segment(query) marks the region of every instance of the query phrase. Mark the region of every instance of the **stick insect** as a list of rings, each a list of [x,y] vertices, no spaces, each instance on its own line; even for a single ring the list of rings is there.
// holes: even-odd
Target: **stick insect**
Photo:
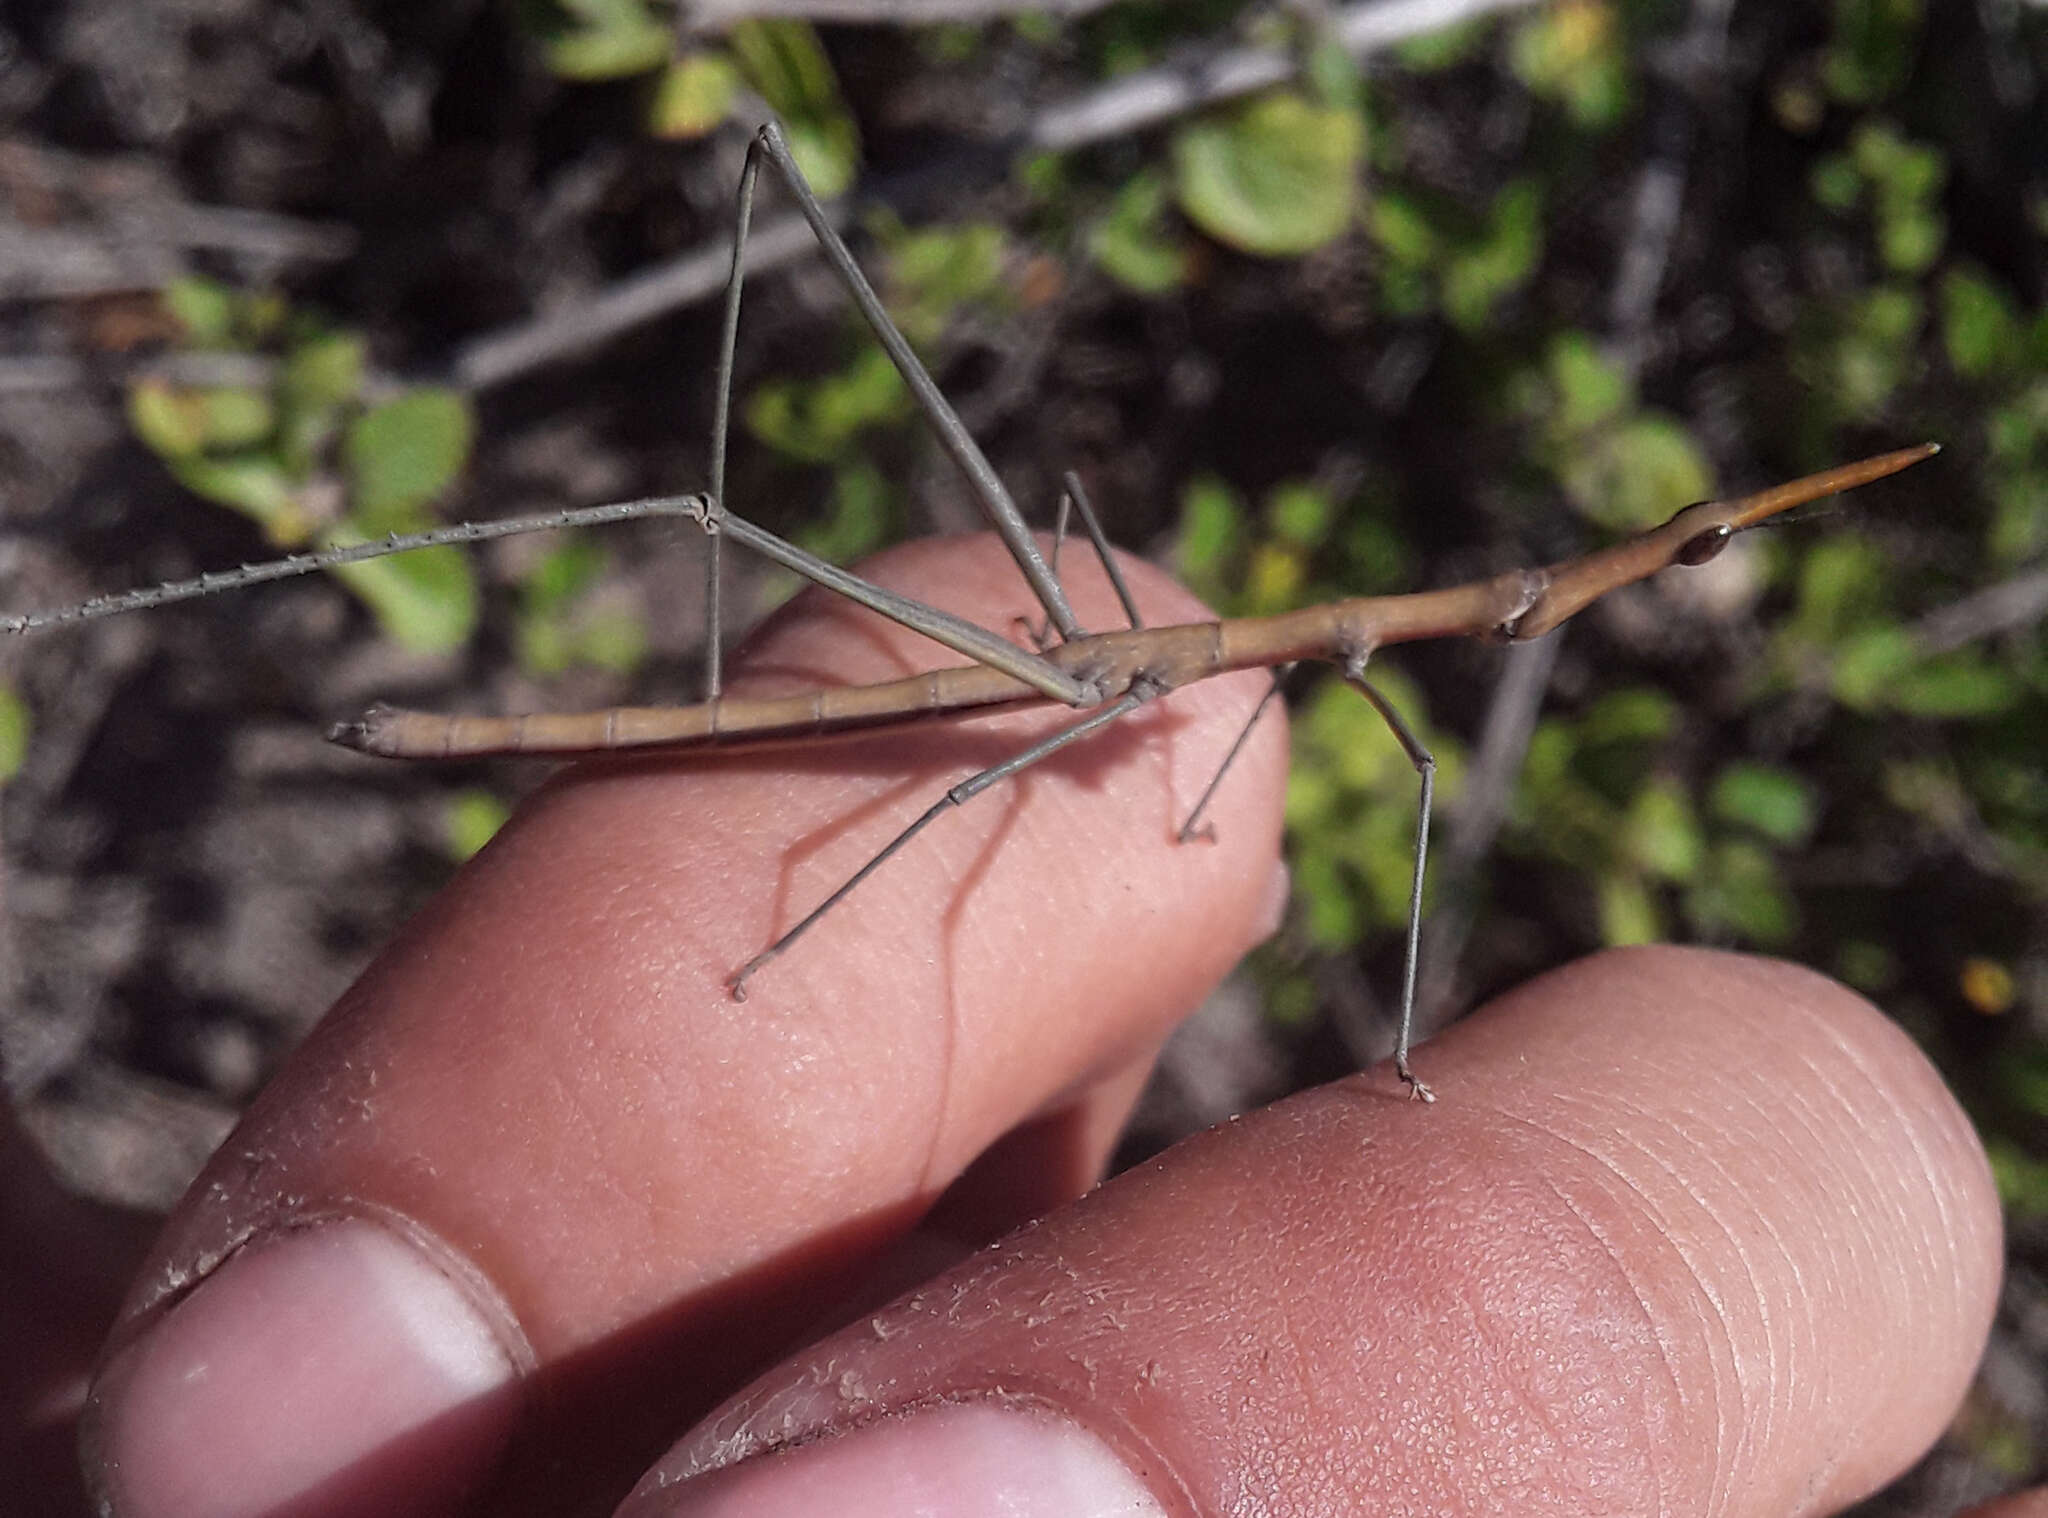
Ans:
[[[1340,601],[1267,617],[1145,628],[1079,480],[1069,475],[1052,556],[1044,556],[995,471],[893,323],[771,123],[753,137],[742,176],[719,359],[708,490],[444,528],[280,559],[2,620],[0,630],[21,633],[160,605],[415,549],[644,518],[683,518],[709,536],[705,699],[690,706],[502,717],[445,716],[377,706],[330,731],[333,741],[368,754],[403,759],[700,752],[817,742],[837,735],[1058,702],[1079,714],[1071,724],[956,784],[816,906],[728,978],[731,995],[743,1000],[749,983],[942,814],[1181,687],[1225,672],[1329,661],[1381,716],[1420,778],[1395,1067],[1414,1098],[1435,1099],[1410,1064],[1425,865],[1434,800],[1435,758],[1366,672],[1373,653],[1394,643],[1459,635],[1517,642],[1543,636],[1601,596],[1672,566],[1707,563],[1739,533],[1799,505],[1891,475],[1939,451],[1934,443],[1896,450],[1738,498],[1689,505],[1661,526],[1581,557],[1438,590]],[[726,448],[748,225],[763,164],[782,181],[811,226],[828,261],[907,382],[920,409],[1002,539],[1045,613],[1036,650],[857,577],[733,514],[725,504]],[[719,549],[726,538],[931,639],[971,662],[888,682],[763,699],[726,698],[720,687]],[[1131,624],[1124,629],[1093,633],[1079,625],[1056,572],[1070,505],[1108,573]],[[1191,839],[1239,747],[1280,688],[1277,678],[1179,832]]]

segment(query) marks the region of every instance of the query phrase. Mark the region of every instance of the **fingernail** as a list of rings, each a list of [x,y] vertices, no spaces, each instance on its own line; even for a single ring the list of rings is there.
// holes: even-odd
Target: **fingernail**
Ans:
[[[971,1404],[924,1410],[870,1424],[856,1431],[740,1463],[662,1491],[643,1492],[620,1510],[618,1518],[809,1518],[826,1512],[838,1518],[897,1518],[914,1512],[1016,1518],[1164,1518],[1164,1509],[1148,1488],[1100,1439],[1065,1419],[1010,1407]]]
[[[472,1294],[408,1240],[368,1220],[347,1219],[306,1228],[242,1249],[110,1362],[93,1390],[85,1438],[87,1468],[104,1508],[124,1518],[244,1518],[289,1511],[297,1518],[346,1513],[419,1514],[448,1512],[492,1470],[519,1411],[515,1358]]]

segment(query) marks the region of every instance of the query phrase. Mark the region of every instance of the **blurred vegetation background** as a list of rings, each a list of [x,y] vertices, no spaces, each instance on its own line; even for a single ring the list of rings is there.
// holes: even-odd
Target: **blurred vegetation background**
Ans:
[[[751,124],[777,113],[888,301],[1028,511],[1048,514],[1064,469],[1082,472],[1116,540],[1171,565],[1225,614],[1439,584],[1579,553],[1685,505],[1929,438],[1947,452],[1818,523],[1749,535],[1713,564],[1613,598],[1540,646],[1404,648],[1375,665],[1443,763],[1423,999],[1431,1020],[1597,946],[1670,938],[1789,955],[1864,990],[1922,1041],[1979,1121],[2009,1210],[2012,1281],[1985,1375],[1948,1444],[1870,1511],[1935,1513],[2048,1471],[2048,663],[2038,623],[2048,607],[2048,9],[2016,0],[1467,0],[1005,4],[992,0],[447,0],[347,7],[240,0],[69,0],[0,17],[0,569],[10,610],[426,523],[702,487],[733,189]],[[689,697],[700,681],[699,545],[668,528],[430,553],[0,649],[10,1091],[66,1171],[99,1194],[163,1206],[309,1020],[535,779],[530,767],[395,770],[327,750],[319,726],[373,698],[494,711]],[[1297,680],[1289,827],[1298,899],[1286,929],[1173,1045],[1129,1153],[1387,1052],[1412,835],[1414,775],[1367,706],[1334,684]],[[742,329],[732,507],[835,558],[975,522],[894,374],[767,194]],[[793,586],[743,569],[726,600],[738,630]]]

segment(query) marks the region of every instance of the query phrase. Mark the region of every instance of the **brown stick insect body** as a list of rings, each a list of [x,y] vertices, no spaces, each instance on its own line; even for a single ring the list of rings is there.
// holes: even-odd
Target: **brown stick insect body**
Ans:
[[[1661,526],[1577,559],[1433,591],[1347,600],[1268,617],[1144,629],[1125,595],[1131,628],[1091,635],[1078,625],[1057,579],[991,467],[885,313],[770,125],[756,135],[742,180],[719,380],[711,491],[458,526],[290,558],[92,601],[62,610],[0,620],[0,630],[18,632],[151,606],[425,546],[654,516],[692,519],[712,538],[711,583],[717,585],[717,546],[728,537],[941,643],[975,662],[886,682],[768,698],[725,698],[719,692],[714,595],[706,700],[691,706],[506,717],[443,716],[378,707],[331,730],[333,740],[364,752],[393,758],[438,759],[492,755],[558,756],[652,750],[677,753],[814,742],[838,735],[1054,702],[1085,713],[1078,721],[953,787],[849,880],[731,977],[733,994],[944,811],[1177,688],[1223,673],[1314,659],[1333,661],[1384,717],[1421,779],[1396,1068],[1415,1096],[1432,1099],[1408,1066],[1424,871],[1435,761],[1364,673],[1372,653],[1390,644],[1454,635],[1517,641],[1543,636],[1600,596],[1671,566],[1704,564],[1740,532],[1798,505],[1881,478],[1937,453],[1932,443],[1879,455],[1737,499],[1690,505]],[[747,229],[760,161],[778,169],[862,312],[908,379],[912,392],[1013,554],[1062,641],[1035,654],[965,620],[868,583],[731,514],[723,505],[724,447]],[[1121,580],[1079,483],[1069,477],[1069,497],[1121,594]],[[1188,839],[1222,775],[1221,770],[1180,833]]]
[[[1659,527],[1603,551],[1541,569],[1522,570],[1435,591],[1344,600],[1271,616],[1084,635],[1035,656],[1080,687],[1068,705],[1094,707],[1146,682],[1160,694],[1215,675],[1312,659],[1361,665],[1381,646],[1435,638],[1472,635],[1521,642],[1549,632],[1601,595],[1672,566],[1707,563],[1739,531],[1795,506],[1881,478],[1933,454],[1934,445],[1921,445],[1849,464],[1738,500],[1694,504]],[[693,705],[502,717],[436,715],[378,706],[330,732],[333,740],[360,751],[392,758],[447,759],[500,755],[569,756],[646,749],[677,751],[787,743],[981,709],[1048,703],[1059,698],[1009,669],[976,663],[874,684],[755,699],[723,698]],[[718,524],[710,530],[756,545],[758,530],[718,510],[708,497],[685,497],[683,515]]]

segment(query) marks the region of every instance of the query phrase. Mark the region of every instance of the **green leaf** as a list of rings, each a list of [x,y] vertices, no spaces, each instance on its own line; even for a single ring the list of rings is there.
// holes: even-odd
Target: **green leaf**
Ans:
[[[898,532],[896,495],[886,476],[864,459],[835,470],[831,505],[824,520],[803,530],[798,536],[800,546],[833,563],[849,563],[873,553],[895,536]]]
[[[31,716],[26,706],[11,687],[0,685],[0,785],[18,775],[25,760],[32,726]]]
[[[1176,555],[1179,574],[1210,604],[1222,604],[1228,569],[1242,552],[1246,533],[1245,511],[1239,499],[1227,484],[1213,475],[1199,475],[1183,489]]]
[[[1355,500],[1340,509],[1343,582],[1360,594],[1371,595],[1395,593],[1413,588],[1413,548],[1370,500]]]
[[[1367,214],[1367,225],[1371,236],[1385,254],[1397,263],[1417,269],[1425,268],[1438,257],[1439,239],[1424,205],[1415,196],[1389,188],[1375,196]]]
[[[1432,309],[1434,302],[1431,284],[1419,270],[1395,266],[1383,269],[1379,287],[1379,303],[1384,313],[1397,319],[1416,318],[1424,315]]]
[[[174,477],[192,492],[238,511],[258,523],[269,541],[281,547],[297,547],[306,543],[312,524],[300,505],[295,482],[268,453],[251,453],[220,457],[197,455],[166,460]]]
[[[1910,339],[1917,335],[1923,314],[1920,298],[1915,291],[1893,286],[1874,289],[1854,308],[1853,320],[1864,335],[1875,341],[1894,342]]]
[[[1167,186],[1161,175],[1148,172],[1136,175],[1119,190],[1109,215],[1090,229],[1087,240],[1088,253],[1106,273],[1132,291],[1147,295],[1164,293],[1182,284],[1189,274],[1190,255],[1184,241],[1166,224]]]
[[[1837,304],[1817,321],[1809,319],[1792,355],[1792,367],[1820,403],[1839,420],[1851,422],[1872,420],[1887,406],[1900,386],[1916,371],[1919,363],[1918,334],[1924,311],[1918,292],[1897,284],[1881,286]]]
[[[1014,161],[1013,172],[1016,181],[1033,201],[1040,204],[1056,201],[1068,192],[1072,176],[1068,159],[1058,152],[1043,151],[1025,153]]]
[[[1881,174],[1881,192],[1894,209],[1902,212],[1914,205],[1934,200],[1946,184],[1948,173],[1946,156],[1936,147],[1898,137],[1895,150],[1886,156]]]
[[[1607,874],[1599,880],[1599,913],[1602,940],[1609,948],[1658,942],[1666,936],[1661,913],[1647,886],[1639,879],[1631,875]]]
[[[1898,974],[1897,954],[1889,947],[1869,940],[1851,939],[1844,942],[1839,949],[1835,969],[1839,978],[1867,995],[1882,993],[1895,985]]]
[[[937,66],[955,67],[972,62],[983,54],[986,40],[980,28],[961,22],[937,22],[920,31],[917,38],[921,54]]]
[[[1605,358],[1588,334],[1574,331],[1558,335],[1549,346],[1546,361],[1549,377],[1559,399],[1554,426],[1567,438],[1596,429],[1634,403],[1635,389],[1625,370]]]
[[[1838,214],[1845,214],[1857,204],[1863,193],[1864,179],[1853,160],[1845,154],[1829,154],[1817,159],[1809,174],[1809,190],[1816,202],[1825,208]]]
[[[1951,367],[1967,378],[1980,379],[2015,368],[2021,353],[2020,315],[2002,289],[1973,271],[1952,268],[1943,277],[1940,291],[1944,343]]]
[[[596,82],[635,76],[659,67],[669,54],[673,39],[668,27],[650,20],[645,25],[602,31],[583,31],[563,35],[545,44],[544,55],[548,69],[559,77],[579,82]]]
[[[1712,479],[1705,458],[1684,428],[1674,419],[1646,412],[1608,430],[1575,451],[1562,469],[1562,482],[1573,505],[1589,519],[1616,530],[1638,530],[1659,524],[1682,506],[1710,496]]]
[[[599,543],[581,538],[569,541],[543,557],[522,578],[521,611],[516,625],[519,667],[538,678],[552,676],[580,663],[622,674],[629,674],[645,659],[648,630],[631,605],[584,602],[585,594],[600,583],[611,557]]]
[[[406,648],[421,653],[445,653],[463,645],[477,622],[478,595],[468,558],[450,545],[342,566],[330,571],[373,611],[385,633]],[[367,530],[360,523],[351,523],[325,540],[330,544],[364,541],[391,529],[380,524]]]
[[[301,477],[309,477],[324,460],[345,411],[361,392],[365,373],[364,342],[356,335],[321,333],[299,342],[288,355],[279,387],[280,411],[274,448],[283,464]]]
[[[1817,821],[1817,803],[1812,785],[1792,770],[1746,762],[1735,762],[1723,769],[1715,780],[1709,795],[1709,809],[1717,819],[1753,830],[1775,844],[1799,848],[1809,839]]]
[[[504,801],[489,791],[470,788],[449,799],[444,814],[444,834],[449,855],[459,862],[470,858],[482,849],[510,817],[510,809]]]
[[[859,159],[858,132],[843,104],[832,68],[812,26],[802,21],[750,20],[734,24],[726,39],[742,73],[781,118],[793,156],[816,194],[828,199],[845,193],[852,185]]]
[[[1474,20],[1456,22],[1405,40],[1396,46],[1393,53],[1404,71],[1419,74],[1442,71],[1459,65],[1479,51],[1486,41],[1490,28],[1490,21],[1484,17]]]
[[[1297,900],[1305,904],[1304,932],[1311,943],[1326,950],[1358,943],[1363,931],[1362,916],[1336,857],[1326,850],[1312,850],[1292,860],[1292,880]]]
[[[1629,103],[1629,76],[1619,21],[1612,6],[1604,0],[1562,0],[1545,8],[1515,29],[1509,51],[1511,67],[1534,94],[1558,101],[1579,126],[1595,130],[1612,124],[1626,113]]]
[[[1911,633],[1897,626],[1876,626],[1844,638],[1837,649],[1831,673],[1831,689],[1836,699],[1852,710],[1871,711],[1889,704],[1894,685],[1901,680],[1919,656]]]
[[[459,476],[467,460],[475,427],[467,399],[457,391],[422,387],[372,409],[351,424],[344,439],[344,456],[355,514],[369,524],[372,533],[393,530],[384,525],[433,500]]]
[[[1184,214],[1219,241],[1260,256],[1283,257],[1307,253],[1339,237],[1349,225],[1357,202],[1364,143],[1364,123],[1357,113],[1317,106],[1295,93],[1276,92],[1253,99],[1227,113],[1189,123],[1176,132],[1172,144],[1176,196]]]
[[[291,303],[281,294],[274,291],[252,291],[238,296],[236,316],[240,346],[261,347],[278,341],[291,315]]]
[[[1678,731],[1683,711],[1668,693],[1649,686],[1626,687],[1601,697],[1575,725],[1577,740],[1582,747],[1660,744]]]
[[[971,221],[910,230],[884,216],[873,223],[886,255],[885,295],[892,314],[915,346],[936,342],[964,304],[995,304],[1009,292],[1003,278],[1008,239],[1001,227],[991,222]]]
[[[755,437],[793,458],[810,463],[831,463],[840,457],[856,435],[866,427],[897,421],[910,410],[907,387],[884,351],[874,343],[864,341],[845,370],[812,380],[776,380],[761,385],[745,406],[745,424]]]
[[[2031,561],[2048,545],[2048,472],[2029,470],[1992,485],[1993,521],[1986,536],[1988,552],[1998,563],[2010,565]]]
[[[255,390],[239,387],[218,387],[191,392],[201,408],[204,436],[203,447],[208,450],[229,451],[254,446],[268,438],[275,427],[276,415],[268,395]]]
[[[550,71],[562,78],[585,82],[623,78],[645,73],[663,64],[669,58],[674,42],[672,28],[652,15],[642,0],[583,0],[560,7],[570,18],[543,39],[543,55]]]
[[[2036,379],[2011,400],[1992,409],[1985,423],[1986,440],[1997,463],[2004,469],[2027,469],[2040,457],[2048,458],[2048,380]]]
[[[1454,250],[1443,277],[1444,314],[1467,334],[1479,331],[1488,323],[1498,302],[1524,285],[1535,270],[1542,249],[1541,191],[1533,180],[1519,180],[1503,188],[1494,199],[1480,240]]]
[[[599,579],[607,567],[609,556],[600,545],[586,538],[573,538],[547,553],[521,577],[522,603],[528,613],[551,616],[561,611]]]
[[[1686,894],[1688,911],[1703,932],[1731,931],[1750,943],[1771,948],[1784,946],[1798,930],[1798,908],[1784,884],[1776,862],[1764,848],[1747,840],[1730,840],[1715,850],[1708,866],[1707,879]]]
[[[1009,25],[1019,41],[1033,48],[1044,50],[1059,45],[1063,35],[1059,21],[1049,13],[1034,11],[1022,11],[1010,18]]]
[[[1951,836],[1978,827],[1973,800],[1968,795],[1954,769],[1939,759],[1889,760],[1881,765],[1880,784],[1884,797],[1903,812]]]
[[[728,40],[740,68],[757,91],[783,118],[838,108],[838,85],[815,31],[806,23],[774,20],[750,20],[734,25]]]
[[[853,186],[859,162],[858,137],[850,118],[841,116],[822,121],[792,121],[786,125],[790,149],[806,179],[819,197],[829,199],[846,193]]]
[[[705,135],[724,122],[730,114],[740,82],[738,71],[730,58],[716,51],[701,50],[688,53],[664,68],[649,104],[647,116],[648,129],[654,136],[667,139],[691,139]]]
[[[1833,644],[1846,637],[1854,627],[1878,614],[1884,606],[1885,559],[1872,544],[1852,534],[1835,534],[1811,546],[1800,567],[1796,621],[1799,632],[1814,644]]]
[[[363,386],[366,369],[365,345],[361,338],[353,334],[333,333],[317,335],[297,344],[286,358],[282,378],[283,397],[288,408],[301,411],[330,410],[356,399]]]
[[[1894,678],[1883,692],[1886,704],[1900,713],[1937,720],[1951,720],[1986,717],[2010,710],[2023,694],[2012,672],[1971,649],[1928,660]]]
[[[645,662],[649,648],[649,633],[644,619],[623,607],[598,609],[577,620],[575,648],[579,661],[621,676],[631,675]]]
[[[195,276],[186,276],[172,280],[164,289],[162,298],[166,307],[183,328],[186,345],[198,348],[227,348],[234,344],[237,297],[229,288],[215,281]]]
[[[1336,777],[1324,766],[1298,762],[1289,772],[1284,805],[1284,815],[1288,828],[1319,836],[1334,823],[1342,796]]]
[[[1244,589],[1238,608],[1241,614],[1263,616],[1295,608],[1303,603],[1303,588],[1306,576],[1306,564],[1302,553],[1284,543],[1264,542],[1254,546],[1246,569]]]
[[[1704,842],[1689,796],[1678,786],[1670,781],[1656,780],[1644,786],[1631,801],[1625,821],[1623,848],[1626,856],[1647,873],[1678,882],[1690,881],[1698,874],[1704,854]]]
[[[1268,492],[1264,504],[1265,519],[1276,536],[1288,544],[1303,550],[1311,550],[1321,546],[1328,536],[1336,517],[1335,504],[1320,487],[1303,481],[1283,481]]]
[[[130,424],[144,444],[166,460],[198,454],[206,441],[206,415],[203,403],[192,393],[155,379],[142,379],[130,386],[127,408]]]
[[[1849,138],[1849,153],[1858,171],[1865,179],[1882,185],[1892,178],[1895,167],[1902,161],[1906,141],[1893,121],[1880,117],[1867,117],[1859,122]]]
[[[1902,274],[1918,274],[1931,267],[1940,256],[1946,237],[1946,220],[1937,214],[1915,211],[1884,218],[1879,227],[1879,254],[1887,268]]]
[[[2014,1226],[2024,1223],[2035,1224],[2048,1217],[2048,1160],[2038,1159],[2019,1144],[2007,1139],[1987,1139],[1985,1146],[1995,1186],[2005,1213]],[[2022,1455],[2020,1468],[2024,1469],[2027,1457]]]
[[[1362,109],[1364,102],[1363,75],[1357,62],[1345,48],[1331,37],[1324,36],[1313,42],[1308,49],[1305,62],[1304,77],[1316,104],[1341,111],[1356,112]]]
[[[1309,700],[1300,710],[1293,727],[1299,756],[1309,770],[1327,773],[1342,792],[1372,795],[1406,763],[1379,713],[1344,682],[1329,679],[1318,684]],[[1411,704],[1412,689],[1395,677],[1382,681],[1376,667],[1375,683],[1396,707],[1405,711]]]

